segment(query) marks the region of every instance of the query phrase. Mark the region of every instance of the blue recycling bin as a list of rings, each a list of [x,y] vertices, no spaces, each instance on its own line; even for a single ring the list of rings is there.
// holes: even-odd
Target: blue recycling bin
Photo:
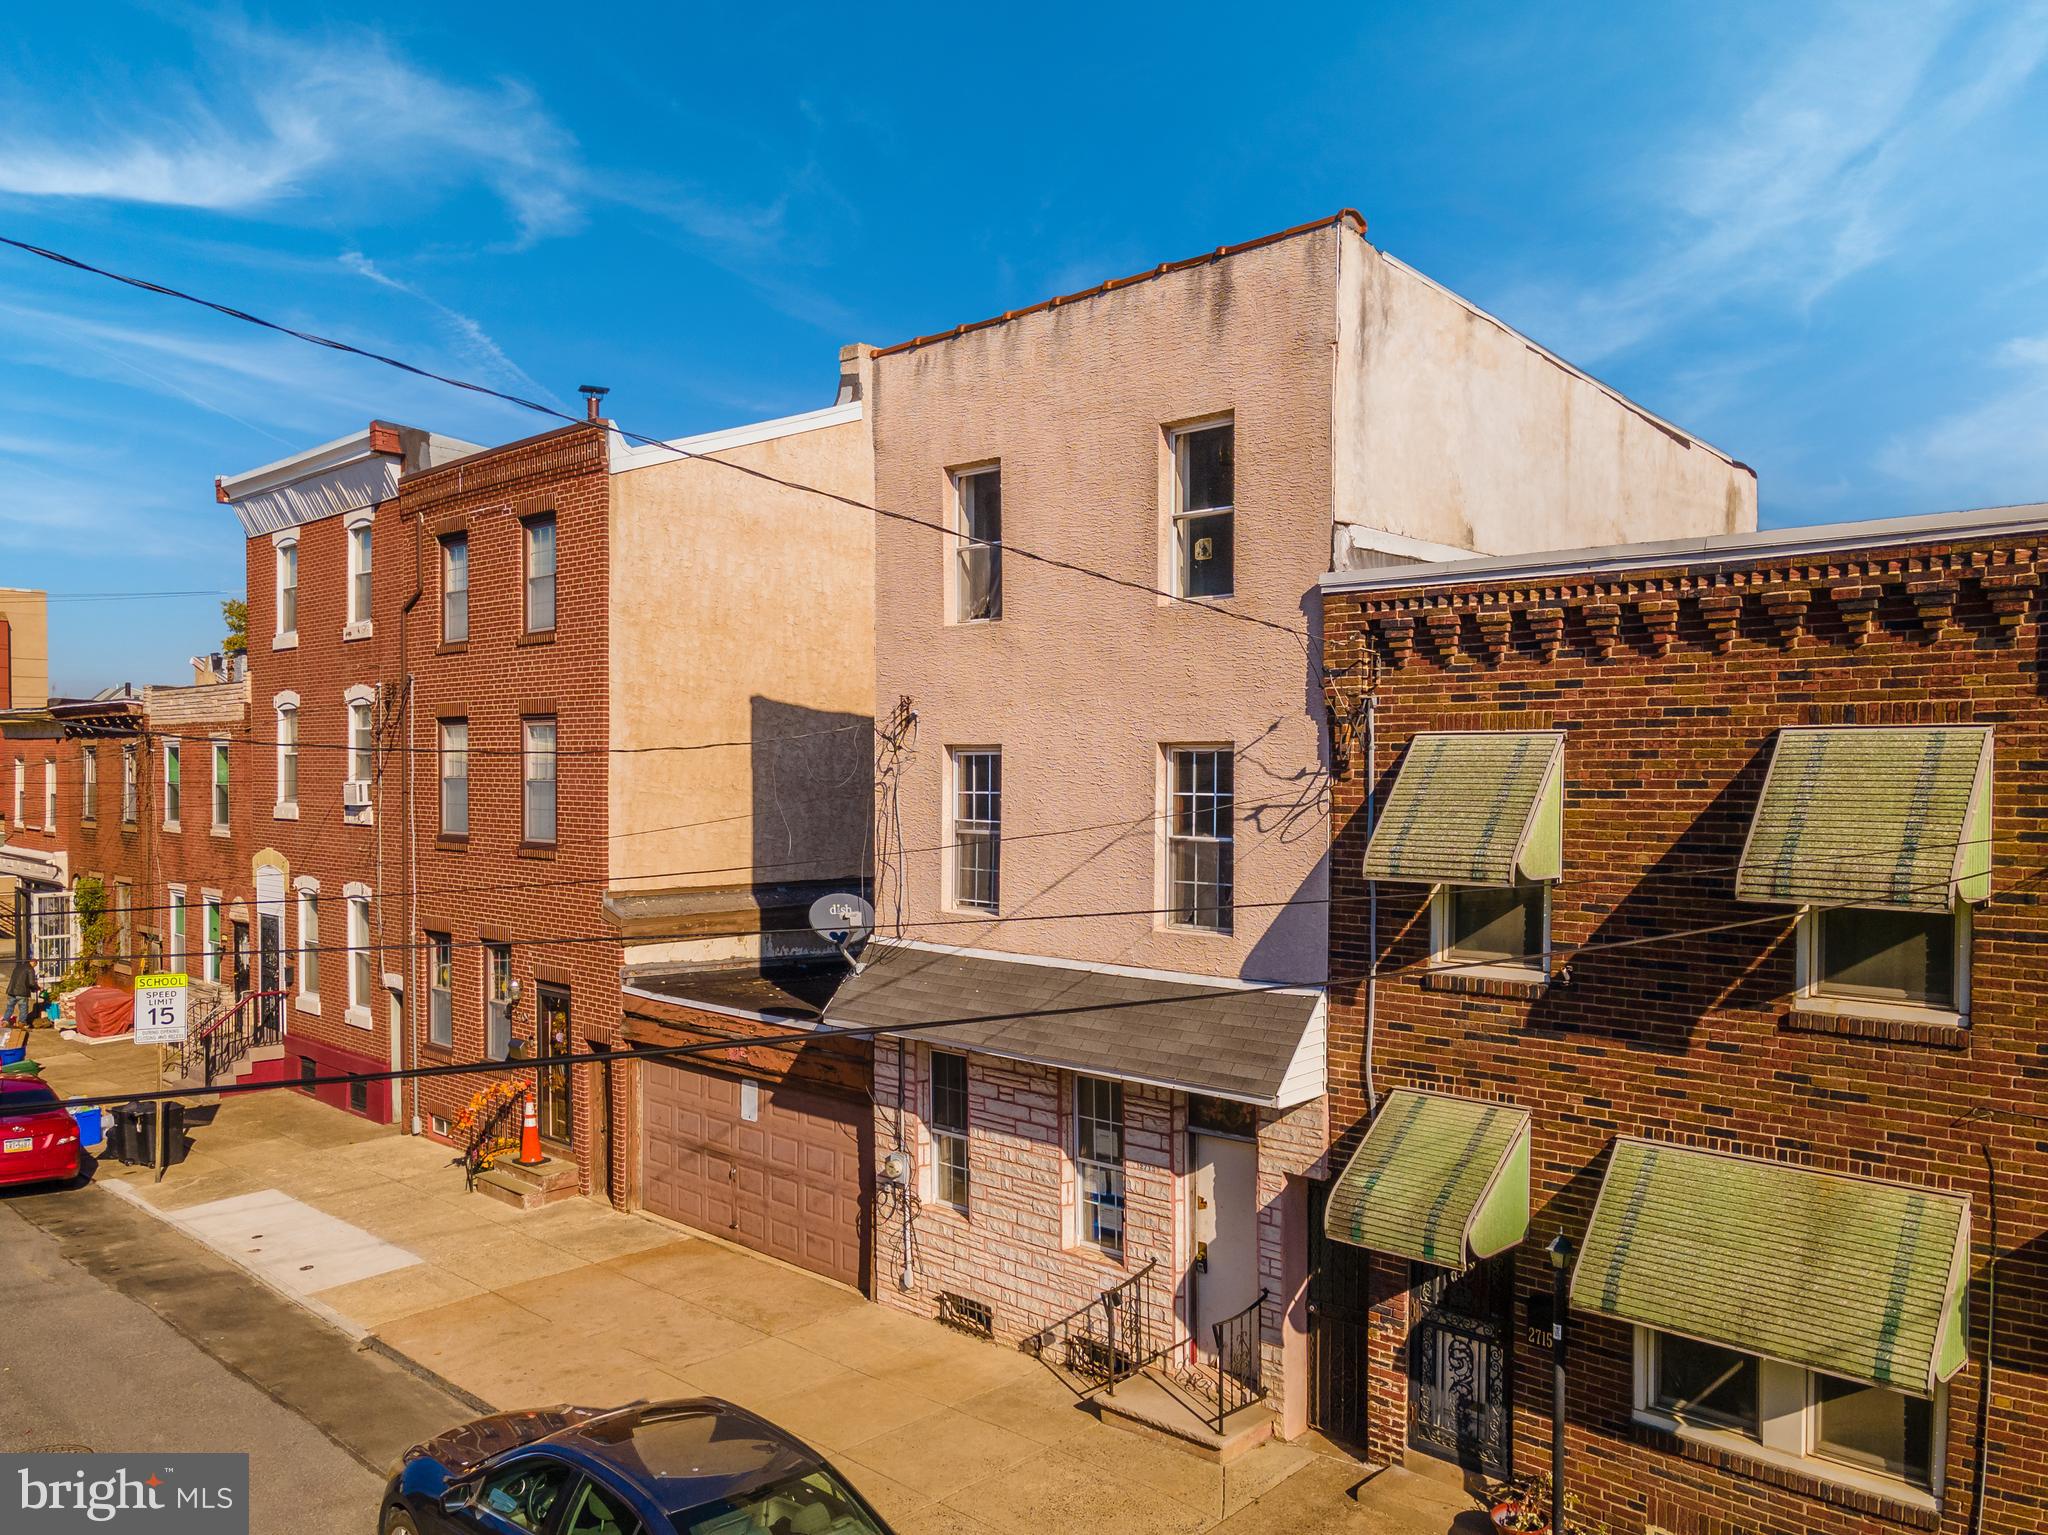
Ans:
[[[77,1124],[80,1147],[90,1149],[99,1146],[105,1139],[103,1110],[98,1105],[81,1108],[75,1108],[70,1111]]]

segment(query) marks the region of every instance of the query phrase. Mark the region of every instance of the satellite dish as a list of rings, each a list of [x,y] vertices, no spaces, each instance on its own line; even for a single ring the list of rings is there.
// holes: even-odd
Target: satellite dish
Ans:
[[[866,899],[856,893],[831,893],[818,898],[810,909],[809,918],[812,929],[839,950],[858,971],[860,967],[851,951],[872,933],[875,921],[873,907]]]

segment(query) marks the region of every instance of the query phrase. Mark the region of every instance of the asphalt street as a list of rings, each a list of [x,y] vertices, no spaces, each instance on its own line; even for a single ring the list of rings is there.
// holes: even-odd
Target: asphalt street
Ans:
[[[385,1471],[407,1444],[474,1414],[470,1406],[330,1327],[147,1213],[92,1187],[0,1197],[0,1450],[245,1451],[251,1455],[251,1529],[254,1535],[359,1535],[374,1529]]]

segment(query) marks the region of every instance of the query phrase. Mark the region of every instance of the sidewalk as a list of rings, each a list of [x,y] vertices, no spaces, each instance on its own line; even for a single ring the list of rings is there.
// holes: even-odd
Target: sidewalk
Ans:
[[[192,1154],[155,1184],[152,1172],[103,1162],[96,1175],[360,1338],[372,1338],[497,1408],[715,1394],[759,1412],[827,1452],[904,1535],[1025,1528],[1053,1535],[1110,1527],[1142,1535],[1285,1528],[1390,1535],[1484,1532],[1489,1525],[1455,1489],[1401,1470],[1379,1472],[1300,1444],[1267,1443],[1225,1468],[1099,1422],[1043,1367],[1021,1354],[870,1303],[852,1291],[705,1237],[582,1199],[524,1212],[468,1192],[445,1147],[360,1121],[288,1090],[224,1098],[210,1120],[191,1128]],[[30,1051],[65,1095],[151,1088],[156,1050],[125,1043],[85,1047],[37,1030]]]

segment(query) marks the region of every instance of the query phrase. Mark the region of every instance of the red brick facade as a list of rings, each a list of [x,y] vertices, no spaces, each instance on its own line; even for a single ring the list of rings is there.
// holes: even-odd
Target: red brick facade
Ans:
[[[1634,1421],[1633,1343],[1628,1327],[1575,1312],[1570,1360],[1569,1472],[1597,1528],[1695,1535],[1831,1535],[1907,1527],[1969,1530],[1987,1346],[1995,1351],[1984,1530],[2023,1531],[2048,1526],[2048,1176],[2043,1167],[2039,957],[2048,929],[2039,898],[2048,785],[2038,588],[2046,553],[2032,538],[1781,558],[1722,553],[1710,564],[1490,584],[1332,587],[1324,595],[1326,664],[1339,673],[1332,718],[1358,722],[1368,677],[1378,699],[1378,761],[1366,770],[1362,730],[1339,728],[1332,932],[1330,1082],[1337,1168],[1366,1124],[1364,978],[1369,962],[1363,794],[1388,792],[1408,738],[1422,729],[1552,729],[1564,731],[1564,876],[1552,895],[1552,945],[1568,971],[1541,988],[1447,986],[1427,973],[1430,922],[1423,888],[1381,884],[1375,1081],[1513,1101],[1533,1111],[1532,1227],[1515,1260],[1513,1386],[1516,1471],[1548,1469],[1551,1355],[1527,1327],[1526,1298],[1550,1292],[1544,1244],[1559,1232],[1581,1237],[1615,1136],[1634,1135],[1962,1192],[1973,1206],[1970,1362],[1947,1390],[1944,1490],[1937,1515],[1757,1460],[1690,1445]],[[1777,731],[1786,726],[1923,722],[1995,727],[1993,895],[1976,911],[1966,1028],[1896,1025],[1795,1010],[1794,916],[1733,899],[1733,875]],[[1409,1280],[1406,1263],[1374,1258],[1368,1451],[1376,1459],[1407,1459]],[[1683,932],[1694,936],[1574,955],[1573,949]],[[1996,1260],[1997,1319],[1988,1339],[1987,1266]]]

